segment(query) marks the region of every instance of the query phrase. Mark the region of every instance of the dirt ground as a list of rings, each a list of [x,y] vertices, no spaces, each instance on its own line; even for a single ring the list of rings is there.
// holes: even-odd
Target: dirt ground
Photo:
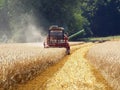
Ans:
[[[85,55],[90,47],[92,47],[93,44],[91,43],[86,43],[81,45],[71,46],[71,54],[65,57],[56,64],[48,68],[43,72],[35,78],[32,80],[24,84],[19,85],[14,89],[21,90],[112,90],[112,89],[105,80],[99,72],[85,59]]]

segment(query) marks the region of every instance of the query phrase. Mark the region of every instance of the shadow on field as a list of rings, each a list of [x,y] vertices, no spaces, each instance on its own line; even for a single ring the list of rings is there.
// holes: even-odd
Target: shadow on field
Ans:
[[[61,69],[67,61],[69,57],[69,55],[68,55],[65,57],[60,61],[54,65],[49,67],[49,68],[42,73],[42,75],[45,75],[44,77],[46,82],[49,78],[50,78],[58,71],[60,70],[58,69]],[[43,85],[42,83],[40,87],[42,87],[42,90],[44,90],[46,86],[46,83],[44,81]],[[46,75],[46,74],[47,74],[48,75]],[[43,77],[42,76],[42,78],[43,78]]]
[[[44,90],[46,86],[46,81],[54,75],[58,70],[62,68],[67,60],[68,60],[69,56],[68,54],[67,56],[66,56],[57,63],[54,64],[49,66],[50,67],[46,67],[48,68],[46,69],[36,76],[36,77],[29,81],[23,84],[20,84],[13,88],[15,89],[12,90]]]

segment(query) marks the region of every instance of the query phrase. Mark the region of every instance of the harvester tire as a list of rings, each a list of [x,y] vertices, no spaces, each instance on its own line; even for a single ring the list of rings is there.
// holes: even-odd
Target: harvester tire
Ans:
[[[70,49],[67,49],[66,52],[67,55],[70,55]]]

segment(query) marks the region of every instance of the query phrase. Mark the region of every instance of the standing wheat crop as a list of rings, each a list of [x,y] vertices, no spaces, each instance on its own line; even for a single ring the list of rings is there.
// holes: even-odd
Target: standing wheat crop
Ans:
[[[40,45],[30,44],[3,44],[1,45],[0,46],[0,89],[12,89],[12,86],[19,83],[23,83],[33,78],[34,78],[34,76],[38,74],[42,71],[47,67],[52,64],[58,62],[63,56],[64,58],[65,53],[65,49],[63,48],[49,48],[45,49],[39,46]]]
[[[120,41],[111,41],[113,42],[108,42],[96,45],[90,49],[87,55],[87,59],[89,59],[92,64],[98,69],[100,70],[102,74],[112,87],[116,90],[120,90]]]

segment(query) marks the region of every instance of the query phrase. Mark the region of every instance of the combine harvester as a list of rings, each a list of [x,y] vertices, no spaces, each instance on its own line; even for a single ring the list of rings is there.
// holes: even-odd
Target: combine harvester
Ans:
[[[66,48],[66,54],[68,54],[69,56],[70,52],[70,46],[68,42],[68,36],[65,34],[64,29],[63,27],[59,27],[55,25],[54,25],[49,28],[48,35],[44,43],[44,48],[55,47],[64,48],[62,47]]]
[[[70,36],[69,37],[65,34],[64,29],[63,27],[59,27],[56,25],[54,25],[50,27],[48,33],[48,35],[44,43],[44,48],[55,47],[57,47],[62,48],[62,47],[66,48],[66,54],[68,54],[69,56],[70,52],[70,46],[68,42],[68,39],[71,39],[69,40],[73,39],[78,36],[83,34],[84,32],[84,30],[81,30],[74,34]]]

